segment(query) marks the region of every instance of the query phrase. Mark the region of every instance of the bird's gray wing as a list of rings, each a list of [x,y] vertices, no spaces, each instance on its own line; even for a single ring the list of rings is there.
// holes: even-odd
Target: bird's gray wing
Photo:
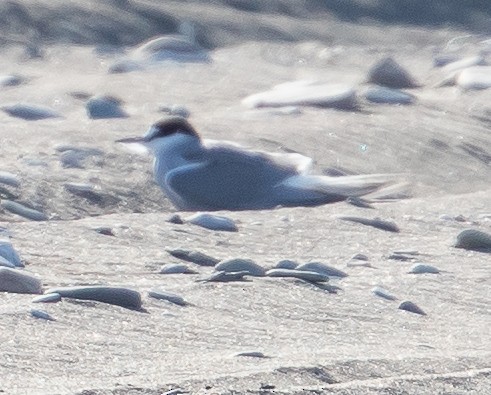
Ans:
[[[187,209],[192,210],[240,210],[270,208],[280,204],[271,198],[273,188],[287,178],[298,174],[295,170],[277,164],[265,155],[255,152],[231,149],[227,147],[210,149],[206,154],[187,165],[175,169],[169,172],[166,177],[166,185],[182,199]]]

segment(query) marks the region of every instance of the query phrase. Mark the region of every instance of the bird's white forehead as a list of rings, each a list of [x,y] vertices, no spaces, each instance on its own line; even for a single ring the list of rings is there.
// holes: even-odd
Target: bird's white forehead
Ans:
[[[147,130],[144,135],[145,140],[150,140],[158,134],[159,130],[155,125],[151,125]]]

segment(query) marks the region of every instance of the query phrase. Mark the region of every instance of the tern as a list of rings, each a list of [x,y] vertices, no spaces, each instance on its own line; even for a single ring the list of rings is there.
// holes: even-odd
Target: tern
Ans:
[[[152,125],[144,136],[120,139],[115,142],[130,144],[135,143],[141,144],[153,153],[154,157],[153,171],[156,182],[175,206],[181,211],[254,210],[272,209],[278,207],[312,207],[346,200],[351,197],[359,197],[373,192],[388,184],[392,177],[386,174],[359,175],[335,177],[310,174],[312,159],[297,153],[272,153],[250,150],[233,143],[203,139],[186,119],[181,117],[169,117]]]

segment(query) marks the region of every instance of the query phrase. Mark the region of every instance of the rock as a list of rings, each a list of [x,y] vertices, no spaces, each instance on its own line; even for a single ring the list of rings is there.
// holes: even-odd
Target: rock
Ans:
[[[368,75],[368,82],[392,88],[413,88],[418,86],[418,85],[410,74],[401,66],[391,58],[387,57],[379,61],[373,66],[370,69]]]
[[[480,90],[487,89],[491,87],[491,66],[475,66],[473,67],[466,68],[460,71],[456,77],[456,84],[461,88],[465,90]]]
[[[15,187],[20,187],[21,181],[20,183],[20,178],[16,175],[15,174],[3,171],[0,171],[0,183]]]
[[[55,148],[61,155],[60,161],[63,168],[74,168],[83,169],[84,167],[83,161],[90,157],[95,156],[101,156],[105,153],[101,150],[92,148],[86,148],[71,146],[62,145]]]
[[[61,295],[58,293],[51,293],[47,294],[44,294],[34,298],[31,302],[34,303],[56,303],[60,301],[61,301]]]
[[[405,301],[401,303],[398,308],[402,310],[422,315],[426,315],[426,313],[418,306],[414,303],[410,301]]]
[[[121,102],[119,99],[109,96],[95,96],[88,100],[86,104],[86,108],[87,114],[90,119],[97,119],[120,118],[125,118],[129,116],[121,107]]]
[[[193,42],[186,37],[181,35],[166,35],[151,39],[143,43],[133,50],[131,57],[139,62],[162,62],[193,63],[206,63],[211,61],[211,59],[206,51],[198,45]]]
[[[128,59],[121,59],[110,65],[108,69],[108,73],[113,74],[127,73],[129,72],[138,71],[144,69],[143,65],[139,61]]]
[[[187,218],[186,217],[186,222],[212,230],[216,231],[220,231],[237,232],[238,230],[236,223],[233,220],[226,217],[212,214],[204,213],[197,213]]]
[[[359,253],[358,253],[354,255],[349,259],[354,260],[368,261],[369,259],[369,257],[367,255]]]
[[[303,106],[326,107],[348,110],[354,110],[358,108],[358,104],[355,91],[353,87],[341,84],[320,83],[313,81],[295,81],[278,85],[267,91],[251,95],[247,97],[243,100],[243,104],[250,108],[274,107],[297,106]]]
[[[473,229],[466,229],[459,233],[457,237],[455,242],[454,247],[477,251],[482,252],[491,252],[491,235],[482,231],[477,230]]]
[[[183,264],[176,264],[171,263],[163,265],[159,272],[161,274],[197,274],[197,272],[189,268],[187,265]]]
[[[179,214],[173,214],[170,218],[165,221],[167,222],[180,225],[184,224],[184,221]]]
[[[188,304],[184,299],[184,298],[176,294],[168,292],[157,290],[153,290],[148,292],[148,295],[153,298],[161,300],[165,300],[171,303],[181,306],[187,306]]]
[[[397,298],[386,290],[382,288],[378,287],[374,287],[372,290],[372,293],[377,296],[384,298],[384,299],[392,301],[397,299]]]
[[[179,259],[183,260],[197,264],[201,266],[215,266],[220,260],[212,257],[200,252],[196,251],[187,250],[181,249],[176,249],[172,250],[166,250],[169,254]]]
[[[278,277],[295,278],[303,280],[310,282],[324,282],[329,281],[329,276],[324,274],[312,271],[308,271],[295,269],[271,269],[266,272],[266,276],[271,277]]]
[[[243,351],[245,352],[240,352],[235,354],[234,356],[237,357],[243,357],[262,358],[268,358],[264,353],[257,351]]]
[[[42,319],[50,321],[56,321],[50,314],[43,310],[33,309],[31,309],[30,312],[31,316],[36,317],[34,318]]]
[[[375,228],[387,231],[394,232],[398,233],[400,230],[394,222],[382,220],[378,218],[371,219],[359,217],[343,216],[338,219],[358,223],[369,226],[375,227]]]
[[[415,100],[414,96],[396,89],[389,88],[385,87],[380,87],[378,86],[369,88],[364,94],[365,99],[370,102],[374,103],[383,104],[388,104],[405,105],[412,104]]]
[[[115,233],[114,233],[112,228],[111,227],[101,226],[102,227],[98,227],[91,229],[98,233],[102,235],[111,236],[115,236]]]
[[[290,260],[280,260],[274,267],[274,268],[281,269],[295,269],[298,265],[298,263],[294,261]]]
[[[37,278],[23,271],[18,270],[5,267],[0,267],[0,292],[22,293],[27,294],[38,294],[42,293],[42,286],[41,281]]]
[[[136,310],[140,310],[142,303],[140,293],[136,291],[127,288],[95,285],[97,286],[79,286],[69,287],[53,288],[46,291],[47,294],[53,293],[57,293],[64,297],[85,300],[91,300],[116,305],[130,309]]]
[[[310,271],[322,274],[331,277],[338,277],[343,278],[349,276],[345,272],[320,262],[311,262],[303,264],[296,267],[296,270]]]
[[[199,282],[226,282],[241,281],[245,281],[244,277],[250,275],[250,273],[246,271],[235,272],[215,271],[209,277],[202,279],[196,280]]]
[[[24,78],[18,75],[1,75],[0,78],[0,87],[10,87],[17,86],[25,82]]]
[[[11,116],[19,118],[26,120],[39,120],[51,118],[59,118],[62,116],[54,110],[50,108],[31,104],[27,104],[19,103],[20,104],[8,105],[1,107],[2,110]]]
[[[440,270],[437,268],[431,265],[423,264],[417,264],[413,266],[409,272],[411,274],[426,274],[424,273],[433,274],[439,274]]]
[[[16,251],[13,247],[9,240],[4,239],[0,239],[0,256],[15,267],[24,267],[24,265],[21,260],[20,257]]]
[[[390,255],[389,254],[388,259],[402,261],[407,261],[413,260],[417,259],[413,256],[409,256],[402,254],[398,253],[394,253]]]
[[[46,221],[49,219],[47,215],[37,210],[29,208],[17,202],[9,200],[2,200],[0,203],[1,207],[8,211],[12,213],[31,220],[36,221]]]
[[[252,276],[260,277],[264,276],[266,272],[265,268],[264,268],[253,261],[249,259],[235,258],[221,261],[215,265],[215,271],[234,272],[245,272]]]

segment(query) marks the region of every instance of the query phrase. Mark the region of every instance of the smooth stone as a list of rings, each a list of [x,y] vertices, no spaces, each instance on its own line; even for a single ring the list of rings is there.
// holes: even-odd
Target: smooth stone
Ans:
[[[237,232],[238,228],[236,224],[232,219],[222,216],[212,214],[204,213],[197,213],[187,218],[186,217],[186,222],[211,230],[218,231]]]
[[[83,195],[87,193],[93,192],[95,190],[95,186],[93,184],[68,182],[64,184],[64,189],[67,191],[76,195]]]
[[[432,274],[439,274],[440,270],[437,268],[431,265],[423,264],[417,264],[413,266],[409,272],[409,273],[414,274],[427,274],[425,273]]]
[[[245,281],[244,277],[250,275],[250,273],[246,271],[232,272],[216,271],[206,278],[197,280],[199,282],[226,282],[241,281]]]
[[[179,116],[184,118],[188,118],[190,116],[190,112],[186,107],[178,105],[161,105],[159,108],[159,112],[162,112],[167,114],[170,116]]]
[[[90,148],[83,148],[71,146],[65,146],[63,145],[56,148],[57,151],[61,153],[60,161],[63,168],[76,168],[83,169],[84,167],[83,161],[90,157],[95,156],[101,156],[105,153],[102,150]]]
[[[385,87],[370,87],[364,94],[366,100],[373,103],[384,104],[392,104],[405,105],[412,104],[415,100],[414,96],[404,92],[398,90]]]
[[[37,278],[23,271],[18,270],[5,267],[0,267],[0,292],[22,293],[25,294],[38,294],[42,293],[42,285],[41,281]]]
[[[369,257],[367,255],[360,253],[358,253],[354,255],[349,259],[353,260],[369,261]]]
[[[55,303],[60,302],[62,298],[60,294],[58,293],[51,293],[47,294],[44,294],[34,298],[31,302],[34,303]]]
[[[276,265],[275,264],[273,268],[280,269],[297,269],[295,268],[299,265],[297,262],[290,260],[281,260]]]
[[[1,200],[0,204],[4,209],[12,213],[31,220],[36,221],[46,221],[49,219],[47,215],[37,210],[29,208],[17,202],[9,200]]]
[[[42,319],[50,321],[56,321],[56,319],[52,317],[49,313],[43,310],[35,309],[31,309],[30,312],[31,316],[32,316],[35,318]]]
[[[234,356],[237,357],[243,357],[262,358],[268,358],[263,352],[255,351],[243,351],[245,352],[240,352],[235,354]]]
[[[372,289],[372,293],[375,295],[385,299],[388,300],[392,301],[397,299],[396,297],[386,290],[380,287],[375,287]]]
[[[168,61],[182,63],[188,62],[195,63],[201,63],[208,62],[211,60],[207,52],[199,46],[184,36],[178,35],[164,35],[147,41],[138,46],[132,53],[132,57],[137,60],[155,62],[159,62]]]
[[[167,222],[180,225],[184,224],[184,220],[182,218],[179,214],[173,214],[170,218],[165,221]]]
[[[215,265],[215,271],[234,272],[246,272],[250,275],[260,277],[264,276],[266,272],[265,268],[259,265],[252,260],[248,259],[237,258],[234,258],[221,261]]]
[[[140,293],[136,291],[127,288],[106,286],[76,286],[72,287],[51,288],[44,293],[57,293],[64,297],[85,300],[91,300],[116,305],[130,309],[137,310],[141,309],[142,302]]]
[[[148,292],[148,295],[153,298],[161,300],[165,300],[169,302],[180,306],[185,306],[189,304],[184,300],[184,298],[176,294],[168,292],[157,290],[152,290]]]
[[[382,220],[378,218],[371,219],[359,217],[344,216],[338,217],[339,219],[352,222],[359,223],[365,225],[374,227],[381,230],[393,232],[397,233],[401,231],[394,222]]]
[[[349,276],[345,272],[320,262],[307,262],[309,263],[302,264],[296,267],[297,270],[316,272],[330,277],[338,277],[343,278]]]
[[[266,276],[271,277],[296,278],[311,282],[324,282],[329,281],[329,276],[318,272],[302,270],[294,269],[271,269],[266,272]]]
[[[402,310],[422,315],[426,315],[426,313],[418,306],[414,303],[410,301],[405,301],[401,303],[398,308]]]
[[[108,69],[108,73],[113,74],[120,74],[125,73],[142,70],[144,68],[141,62],[135,60],[127,59],[121,59],[110,65]]]
[[[176,249],[172,250],[166,250],[169,254],[179,259],[194,263],[201,266],[214,266],[221,261],[220,260],[200,252],[196,251],[187,250],[181,249]]]
[[[272,107],[301,106],[327,107],[348,110],[353,110],[358,108],[358,103],[356,97],[356,93],[353,87],[347,85],[339,84],[321,83],[310,81],[295,81],[278,85],[267,91],[251,95],[247,97],[243,100],[243,104],[250,108]]]
[[[0,171],[0,183],[15,187],[19,187],[21,183],[20,178],[16,175],[12,173],[3,171]]]
[[[394,253],[390,255],[389,254],[388,259],[402,261],[406,261],[415,260],[416,258],[412,256],[407,256],[403,254],[395,253]]]
[[[0,240],[0,256],[10,263],[15,267],[20,267],[20,268],[24,267],[24,265],[21,260],[20,257],[9,240],[1,239]]]
[[[88,117],[92,119],[124,118],[128,117],[128,115],[121,107],[121,102],[119,99],[109,96],[95,96],[88,100],[86,104],[86,109]]]
[[[17,86],[25,82],[25,79],[20,76],[16,75],[4,75],[0,76],[0,86],[3,87],[10,87]]]
[[[473,66],[475,67],[464,68],[456,77],[456,84],[461,88],[465,90],[482,90],[487,89],[491,87],[491,66]]]
[[[178,264],[171,263],[163,265],[159,272],[161,274],[197,274],[197,272],[189,268],[187,265],[183,264]]]
[[[114,234],[112,227],[102,226],[100,227],[93,228],[94,231],[102,235],[109,236],[115,236],[115,232]]]
[[[473,229],[467,229],[460,232],[457,236],[456,241],[453,247],[482,252],[491,252],[491,235],[482,231],[477,230]]]
[[[16,266],[11,262],[6,259],[2,256],[0,256],[0,267],[16,268]]]
[[[379,61],[371,67],[368,73],[368,81],[372,83],[392,88],[413,88],[418,86],[413,77],[406,70],[390,57],[388,57]]]
[[[26,120],[39,120],[51,118],[59,118],[62,116],[54,110],[50,108],[31,104],[26,104],[18,103],[20,104],[9,105],[1,107],[2,110],[11,116],[19,118]]]

